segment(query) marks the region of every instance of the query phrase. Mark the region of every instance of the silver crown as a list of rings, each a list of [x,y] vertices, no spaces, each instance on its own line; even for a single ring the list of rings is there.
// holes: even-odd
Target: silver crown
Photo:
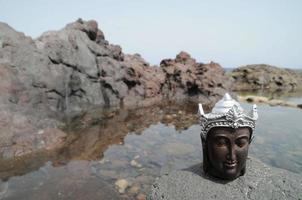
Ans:
[[[205,140],[207,137],[207,135],[211,128],[218,127],[229,127],[233,128],[246,127],[250,127],[254,132],[256,120],[258,119],[257,106],[254,104],[250,113],[246,114],[240,105],[237,101],[235,101],[227,92],[222,99],[216,103],[214,107],[210,113],[205,114],[203,110],[202,104],[199,104],[199,110],[201,126],[201,135]]]

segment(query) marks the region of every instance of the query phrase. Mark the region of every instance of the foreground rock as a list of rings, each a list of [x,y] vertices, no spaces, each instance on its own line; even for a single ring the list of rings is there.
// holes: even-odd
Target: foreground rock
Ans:
[[[265,89],[273,91],[280,90],[294,90],[300,87],[301,89],[302,79],[302,73],[300,72],[289,69],[284,69],[268,65],[260,64],[262,65],[249,65],[242,67],[236,69],[231,72],[230,75],[234,80],[234,85],[233,89],[236,91],[250,90],[254,90]]]
[[[189,169],[180,171],[175,171],[168,175],[162,177],[153,184],[151,193],[147,199],[154,200],[165,199],[178,200],[205,199],[209,200],[226,199],[244,199],[248,200],[271,199],[301,199],[302,191],[302,176],[299,174],[292,173],[285,170],[269,167],[257,160],[253,159],[247,161],[247,174],[231,182],[210,179],[203,174],[200,165],[196,165]]]
[[[161,67],[150,66],[140,55],[125,55],[120,46],[110,44],[105,38],[96,21],[84,21],[80,19],[60,30],[46,32],[34,40],[15,30],[5,23],[0,23],[0,105],[1,111],[0,156],[9,157],[21,155],[45,148],[53,149],[60,146],[66,135],[60,128],[64,126],[61,119],[65,116],[74,116],[87,110],[92,106],[107,107],[129,107],[146,106],[170,99],[179,101],[188,100],[200,101],[204,104],[214,103],[225,91],[230,89],[230,84],[227,77],[221,67],[214,63],[206,64],[198,63],[186,53],[182,52],[173,59],[162,60]]]

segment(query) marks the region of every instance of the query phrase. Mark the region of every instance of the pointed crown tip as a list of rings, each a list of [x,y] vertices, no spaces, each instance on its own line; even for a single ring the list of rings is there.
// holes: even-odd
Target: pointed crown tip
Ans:
[[[229,93],[225,93],[224,98],[226,100],[231,100],[232,98]]]

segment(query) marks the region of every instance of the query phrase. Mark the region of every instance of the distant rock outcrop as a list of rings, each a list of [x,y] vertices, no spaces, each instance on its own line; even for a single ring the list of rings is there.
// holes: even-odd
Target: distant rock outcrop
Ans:
[[[249,65],[242,67],[237,68],[230,73],[230,75],[234,80],[234,85],[233,89],[236,91],[253,90],[265,89],[273,91],[278,90],[294,90],[302,86],[302,73],[289,69],[284,69],[268,65],[261,64],[259,65]]]
[[[15,155],[19,155],[44,148],[53,147],[60,145],[66,134],[60,130],[62,113],[69,116],[83,112],[92,106],[109,107],[125,107],[146,106],[165,100],[188,100],[199,101],[205,104],[212,104],[222,96],[224,92],[230,89],[230,83],[222,68],[216,63],[204,64],[198,63],[186,53],[182,52],[173,59],[162,60],[160,67],[150,65],[139,55],[125,55],[120,46],[111,44],[106,40],[96,21],[84,21],[80,19],[59,30],[46,32],[34,40],[15,30],[5,23],[0,23],[0,120],[1,126],[0,141],[0,154],[10,157]],[[48,128],[52,128],[50,132]]]

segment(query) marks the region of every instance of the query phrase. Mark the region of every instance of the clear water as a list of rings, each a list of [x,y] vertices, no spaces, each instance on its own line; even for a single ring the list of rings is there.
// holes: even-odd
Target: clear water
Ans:
[[[105,113],[96,111],[74,121],[69,130],[69,134],[65,146],[58,150],[50,152],[42,152],[9,160],[0,160],[0,199],[124,199],[143,198],[150,190],[150,186],[156,178],[173,170],[186,168],[201,162],[202,156],[198,120],[196,116],[197,105],[166,105],[162,106],[155,106],[134,111],[109,111]],[[258,105],[260,119],[255,132],[255,138],[250,148],[250,156],[258,158],[269,165],[289,170],[298,173],[302,173],[302,128],[301,124],[302,114],[302,109],[278,107],[272,107],[265,105]],[[129,185],[124,193],[120,194],[115,187],[115,182],[120,179],[125,179]],[[244,108],[250,108],[251,104],[243,104]],[[301,100],[302,95],[294,97]],[[291,99],[288,95],[285,99]]]

